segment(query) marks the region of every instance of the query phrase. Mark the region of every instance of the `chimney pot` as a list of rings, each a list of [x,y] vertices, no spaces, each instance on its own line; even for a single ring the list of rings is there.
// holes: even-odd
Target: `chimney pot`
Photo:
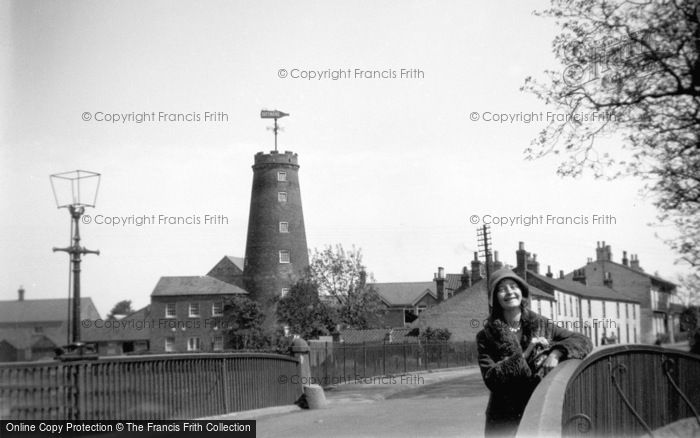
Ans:
[[[559,278],[562,279],[564,278],[564,272],[565,271],[561,270],[559,272]]]
[[[519,242],[519,250],[523,250],[525,249],[524,246],[524,242]]]
[[[444,279],[445,277],[444,267],[438,267],[438,274],[437,274],[439,279]]]
[[[24,286],[20,286],[18,290],[18,301],[24,301],[25,289],[22,287]]]

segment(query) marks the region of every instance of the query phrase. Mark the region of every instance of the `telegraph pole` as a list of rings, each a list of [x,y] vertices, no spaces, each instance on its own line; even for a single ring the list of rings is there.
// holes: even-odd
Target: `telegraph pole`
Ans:
[[[490,225],[484,223],[483,227],[477,228],[477,238],[479,250],[480,255],[483,255],[485,261],[486,279],[486,284],[488,285],[490,280],[492,260],[491,259],[491,249],[492,245]]]

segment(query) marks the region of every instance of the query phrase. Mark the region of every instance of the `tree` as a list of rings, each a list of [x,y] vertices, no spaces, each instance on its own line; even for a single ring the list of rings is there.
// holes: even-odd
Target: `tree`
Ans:
[[[341,244],[334,247],[328,246],[322,251],[315,250],[310,263],[307,276],[309,281],[315,284],[321,294],[332,297],[337,303],[339,322],[351,328],[364,329],[378,326],[382,316],[386,309],[377,291],[367,280],[374,280],[363,265],[361,250],[354,247],[349,251],[345,251]]]
[[[632,175],[643,178],[645,191],[653,195],[659,221],[675,224],[679,236],[666,242],[692,266],[700,268],[700,14],[697,0],[620,1],[592,0],[552,0],[551,7],[537,14],[555,19],[563,31],[553,39],[553,52],[564,67],[562,72],[547,70],[544,84],[527,77],[523,90],[529,91],[565,117],[554,118],[525,151],[528,159],[539,158],[549,154],[561,154],[565,157],[558,169],[558,174],[576,176],[588,167],[598,177]],[[629,151],[630,159],[601,151],[598,140],[611,134],[622,134],[622,146]]]
[[[449,341],[451,336],[451,332],[447,329],[445,329],[428,327],[424,330],[420,331],[419,338],[422,343],[428,343],[445,342]]]
[[[300,336],[305,339],[309,339],[331,334],[336,328],[337,314],[332,308],[321,301],[318,295],[318,286],[307,278],[302,278],[291,287],[287,295],[279,300],[276,311],[278,320],[288,325],[291,332]]]
[[[107,317],[108,320],[115,320],[117,315],[126,315],[134,312],[131,306],[132,303],[131,300],[122,300],[115,304],[115,305],[110,312]]]
[[[691,273],[684,276],[679,276],[678,280],[679,286],[677,293],[684,306],[688,307],[693,306],[700,306],[700,274],[696,273]]]
[[[265,315],[260,307],[258,303],[244,296],[239,295],[235,295],[224,302],[224,313],[222,323],[224,335],[226,336],[226,347],[234,349],[260,349],[268,347],[270,343],[270,337],[263,331],[263,323],[265,319]]]

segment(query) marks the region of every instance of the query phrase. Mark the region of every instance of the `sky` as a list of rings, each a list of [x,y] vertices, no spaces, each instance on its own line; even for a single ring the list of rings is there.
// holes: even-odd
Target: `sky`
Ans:
[[[279,149],[297,152],[308,248],[338,244],[361,248],[367,268],[379,282],[430,281],[439,266],[456,273],[471,260],[477,248],[476,228],[491,217],[523,217],[518,224],[492,224],[492,241],[503,262],[514,264],[518,242],[537,255],[543,270],[570,272],[595,256],[596,241],[606,241],[618,262],[624,250],[638,255],[642,268],[671,280],[688,271],[662,240],[674,230],[657,225],[652,199],[640,192],[641,182],[632,178],[596,181],[590,173],[574,179],[556,176],[557,157],[526,161],[523,151],[547,122],[497,122],[495,114],[517,115],[552,110],[519,89],[528,75],[544,79],[544,70],[559,68],[550,50],[556,24],[531,12],[547,5],[542,1],[298,1],[153,1],[53,2],[46,0],[0,1],[0,197],[5,213],[0,218],[0,300],[16,299],[18,286],[25,287],[27,299],[68,296],[68,255],[50,250],[69,243],[70,220],[66,209],[57,209],[48,175],[82,168],[102,174],[96,207],[86,209],[93,221],[81,225],[82,244],[102,254],[83,256],[82,293],[92,298],[103,317],[119,300],[130,299],[135,309],[146,305],[160,276],[204,275],[225,255],[244,256],[254,154],[274,148],[270,121],[259,118],[261,109],[278,109],[291,115],[280,120]],[[199,218],[199,224],[113,225],[109,219],[151,216]],[[585,219],[588,224],[524,224],[524,217]],[[612,136],[601,141],[600,148],[618,153],[620,140]],[[219,223],[203,224],[206,215],[225,217]],[[593,224],[594,214],[607,220]]]

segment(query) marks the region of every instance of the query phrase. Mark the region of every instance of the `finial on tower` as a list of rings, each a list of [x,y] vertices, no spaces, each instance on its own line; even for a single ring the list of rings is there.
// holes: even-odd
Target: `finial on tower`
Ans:
[[[278,128],[277,119],[290,115],[281,111],[275,110],[261,110],[261,115],[260,113],[261,118],[266,119],[270,119],[270,118],[274,119],[274,127],[270,128],[270,127],[267,128],[273,130],[275,138],[275,151],[277,151],[277,136],[278,130],[283,129],[279,127]]]

